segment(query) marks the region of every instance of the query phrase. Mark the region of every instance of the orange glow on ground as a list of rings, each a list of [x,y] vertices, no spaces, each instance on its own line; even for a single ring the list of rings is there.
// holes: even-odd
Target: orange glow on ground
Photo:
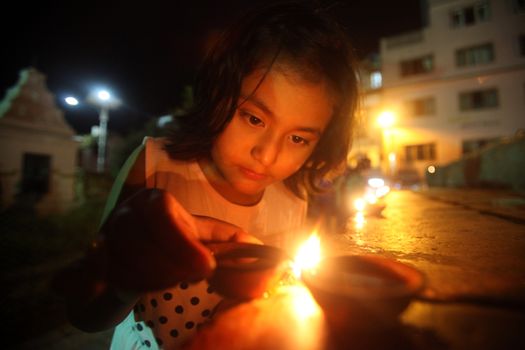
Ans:
[[[301,284],[294,284],[290,285],[280,286],[278,292],[283,292],[289,295],[290,302],[290,306],[291,310],[297,318],[298,320],[305,321],[313,317],[318,317],[322,312],[319,306],[313,298],[311,294],[307,288]]]

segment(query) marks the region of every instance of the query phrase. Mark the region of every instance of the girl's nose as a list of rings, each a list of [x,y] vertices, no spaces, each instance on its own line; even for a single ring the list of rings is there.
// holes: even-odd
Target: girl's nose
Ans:
[[[265,166],[270,166],[276,161],[280,151],[280,145],[276,140],[272,140],[268,138],[263,138],[255,145],[254,145],[251,151],[252,157]]]

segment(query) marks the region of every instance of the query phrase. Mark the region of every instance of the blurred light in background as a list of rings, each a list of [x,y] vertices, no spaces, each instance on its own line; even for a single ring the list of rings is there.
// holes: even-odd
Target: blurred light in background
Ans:
[[[389,111],[383,111],[378,117],[377,121],[380,127],[385,129],[389,128],[394,124],[395,120],[395,115],[393,112]]]
[[[372,178],[368,179],[368,185],[373,188],[377,188],[381,187],[385,185],[385,183],[384,179],[380,178]]]
[[[107,126],[109,119],[109,109],[116,108],[121,105],[121,101],[113,96],[107,89],[97,89],[87,96],[86,102],[97,107],[99,114],[99,126],[93,126],[91,130],[93,136],[98,136],[98,142],[97,165],[97,171],[101,173],[105,171],[106,163]],[[73,106],[79,105],[79,101],[76,97],[68,96],[64,100],[68,105]]]
[[[67,104],[71,106],[75,106],[79,104],[79,102],[77,98],[70,96],[69,96],[64,99]]]

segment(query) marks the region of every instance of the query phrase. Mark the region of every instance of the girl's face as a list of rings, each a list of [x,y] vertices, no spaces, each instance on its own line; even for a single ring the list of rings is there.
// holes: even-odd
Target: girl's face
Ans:
[[[272,183],[286,179],[300,169],[313,151],[332,115],[333,104],[325,84],[315,84],[304,81],[294,74],[284,74],[278,68],[273,68],[260,83],[266,70],[260,69],[247,76],[242,83],[239,105],[232,119],[213,144],[211,155],[211,159],[201,161],[200,164],[207,178],[215,189],[231,202],[244,205],[254,204],[260,199],[266,187]]]

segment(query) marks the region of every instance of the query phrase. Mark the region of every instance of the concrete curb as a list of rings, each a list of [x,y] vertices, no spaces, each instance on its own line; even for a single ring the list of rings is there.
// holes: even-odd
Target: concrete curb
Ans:
[[[484,215],[489,215],[521,225],[525,225],[525,197],[519,193],[510,191],[483,189],[455,188],[431,188],[419,190],[413,190],[414,193],[426,196],[426,197],[477,211]]]

